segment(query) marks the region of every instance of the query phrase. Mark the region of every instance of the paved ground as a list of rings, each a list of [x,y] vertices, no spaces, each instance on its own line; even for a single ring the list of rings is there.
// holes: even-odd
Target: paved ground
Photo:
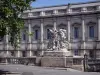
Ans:
[[[96,73],[90,72],[92,73],[87,72],[83,72],[75,70],[68,68],[69,69],[63,68],[57,68],[43,67],[32,66],[18,65],[0,65],[0,70],[14,72],[16,72],[21,73],[19,75],[21,75],[23,72],[32,72],[33,74],[34,75],[100,75],[100,73]],[[10,75],[15,75],[14,73]],[[16,74],[16,75],[17,75],[18,75],[19,74]]]

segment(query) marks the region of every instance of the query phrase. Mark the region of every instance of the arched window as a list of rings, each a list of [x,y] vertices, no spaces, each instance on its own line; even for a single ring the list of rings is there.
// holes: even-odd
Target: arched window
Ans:
[[[35,40],[39,40],[38,39],[39,30],[37,29],[35,29]]]
[[[22,40],[25,41],[27,40],[28,34],[27,36],[28,32],[27,34],[28,28],[29,27],[24,27],[24,29],[22,31]]]
[[[79,23],[74,23],[72,29],[73,27],[72,31],[73,29],[73,38],[75,39],[79,39],[79,38],[81,34],[81,29],[80,31],[81,26],[80,28],[81,24]]]
[[[74,27],[74,38],[77,39],[79,38],[79,27]]]
[[[77,56],[79,55],[79,53],[78,49],[75,49],[74,51],[74,55]]]
[[[39,39],[39,35],[40,27],[37,25],[36,24],[33,28],[33,32],[34,36],[33,34],[34,40],[38,40]]]
[[[89,36],[90,38],[94,38],[94,26],[89,26]]]
[[[23,32],[23,41],[27,40],[26,39],[26,34],[27,33]]]
[[[3,40],[3,37],[1,35],[0,37],[0,42],[4,41]]]
[[[67,28],[65,24],[61,23],[59,26],[58,24],[58,28],[61,29],[66,29]]]
[[[90,22],[86,25],[88,25],[88,37],[90,38],[94,38],[95,36],[95,35],[96,31],[95,33],[96,29],[95,30],[96,26],[95,28],[96,24],[95,22]]]
[[[11,50],[11,56],[14,56],[15,55],[13,50],[12,52]]]
[[[26,57],[26,51],[22,51],[22,57]]]
[[[51,33],[50,35],[50,30],[48,29],[53,29],[53,25],[49,24],[45,26],[46,31],[45,35],[46,33],[46,39],[51,39],[50,37]]]
[[[47,39],[51,39],[50,36],[50,31],[51,30],[47,29]]]

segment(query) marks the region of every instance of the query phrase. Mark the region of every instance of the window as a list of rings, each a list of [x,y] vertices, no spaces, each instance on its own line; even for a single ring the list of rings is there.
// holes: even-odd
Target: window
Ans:
[[[90,38],[94,38],[94,26],[89,26],[89,36]]]
[[[38,30],[35,30],[35,40],[38,40],[38,32],[39,34]]]
[[[0,38],[0,42],[3,41],[3,37],[1,35]]]
[[[86,10],[91,11],[95,11],[97,7],[95,6],[91,6],[86,8],[88,9]]]
[[[90,50],[89,52],[89,56],[90,58],[94,58],[94,51]]]
[[[62,14],[64,14],[68,11],[66,9],[62,9],[57,11],[59,12],[57,13]]]
[[[11,56],[14,56],[14,51],[11,51]]]
[[[75,39],[79,38],[79,27],[74,27],[74,37]]]
[[[51,11],[45,11],[45,15],[52,15],[53,14],[53,10],[49,10]]]
[[[22,31],[22,41],[26,41],[27,39],[28,34],[27,36],[28,27],[24,27],[24,29]]]
[[[23,41],[27,40],[26,39],[26,35],[27,34],[23,33]]]
[[[24,17],[28,17],[28,13],[23,13],[22,16]]]
[[[72,12],[78,13],[76,12],[81,12],[81,8],[74,8],[73,7]]]
[[[78,54],[78,49],[75,49],[74,51],[74,55],[77,56]]]
[[[26,51],[22,51],[22,57],[26,57]]]
[[[40,12],[33,12],[33,16],[40,16]]]
[[[48,28],[47,30],[47,39],[51,39],[50,34],[50,30]]]

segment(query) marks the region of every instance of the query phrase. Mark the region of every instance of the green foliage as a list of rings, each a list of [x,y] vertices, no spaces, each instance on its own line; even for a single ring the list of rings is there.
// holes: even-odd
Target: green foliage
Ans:
[[[24,24],[23,19],[22,21],[21,16],[19,19],[18,15],[23,13],[23,11],[30,8],[30,2],[32,1],[36,1],[34,0],[0,0],[0,36],[3,37],[7,34],[10,36],[9,42],[10,42],[12,46],[17,47],[17,44],[20,43],[16,41],[19,39],[20,39],[20,32]]]

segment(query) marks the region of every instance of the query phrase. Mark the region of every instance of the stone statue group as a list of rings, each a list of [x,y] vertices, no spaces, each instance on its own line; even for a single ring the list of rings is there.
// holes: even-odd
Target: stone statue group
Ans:
[[[67,39],[66,35],[67,37],[67,31],[64,29],[58,29],[60,30],[54,29],[49,29],[49,33],[50,37],[48,44],[48,50],[60,50],[64,48],[68,49],[68,47],[69,43],[68,43]]]

